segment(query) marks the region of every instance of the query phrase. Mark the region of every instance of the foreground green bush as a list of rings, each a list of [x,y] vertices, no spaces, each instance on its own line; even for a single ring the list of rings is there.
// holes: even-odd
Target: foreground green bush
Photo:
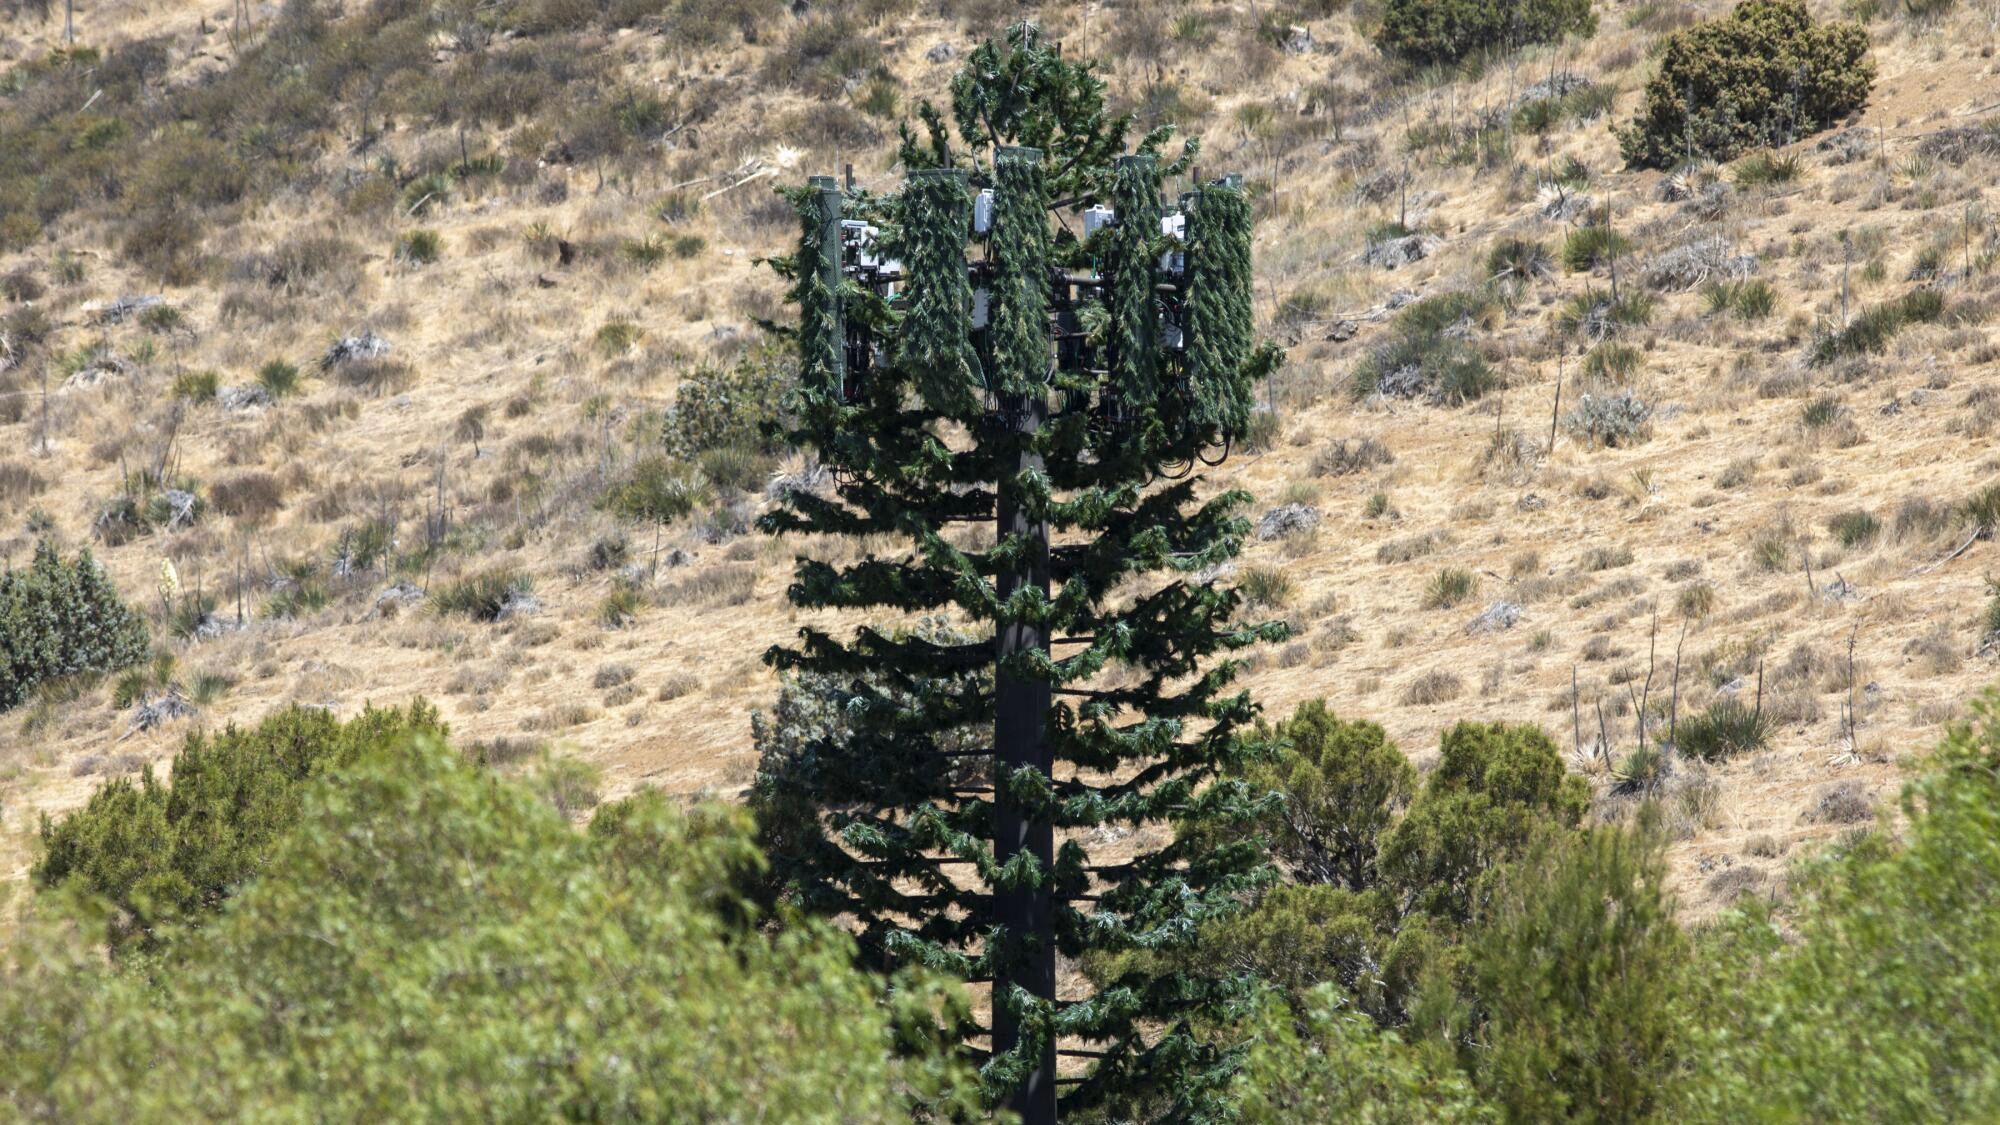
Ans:
[[[830,927],[803,923],[764,933],[729,889],[760,864],[743,814],[711,807],[684,814],[656,793],[602,811],[586,835],[523,786],[483,771],[430,737],[367,746],[352,764],[309,783],[262,870],[206,928],[170,934],[157,956],[134,965],[105,961],[95,944],[61,921],[48,895],[8,953],[0,1012],[0,1107],[17,1120],[782,1122],[812,1125],[912,1120],[916,1103],[943,1099],[964,1113],[972,1078],[899,1017],[940,1000],[913,980],[890,990],[853,965],[853,942]]]
[[[1867,31],[1851,22],[1814,23],[1803,0],[1744,0],[1728,17],[1698,24],[1667,39],[1657,70],[1645,87],[1645,106],[1636,121],[1618,134],[1624,158],[1634,165],[1669,168],[1697,155],[1726,161],[1751,147],[1786,143],[1828,127],[1865,104],[1876,70],[1866,58]]]
[[[0,574],[0,712],[18,705],[39,682],[71,674],[113,671],[142,661],[149,652],[148,634],[140,615],[120,600],[114,586],[85,549],[73,562],[65,562],[52,542],[42,541],[29,567]]]
[[[1595,32],[1596,20],[1590,0],[1388,0],[1374,41],[1387,54],[1422,65],[1451,63],[1482,50],[1518,48],[1529,44],[1555,42],[1570,34],[1587,36]]]
[[[1872,833],[1804,866],[1794,907],[1783,920],[1753,903],[1730,918],[1702,952],[1704,991],[1693,1021],[1703,1064],[1687,1084],[1674,1120],[1694,1123],[1813,1122],[1883,1125],[2000,1120],[2000,903],[2000,697],[1990,693],[1973,707],[1972,719],[1952,730],[1922,775],[1905,789],[1902,826],[1896,843]]]
[[[194,926],[217,911],[245,880],[261,868],[277,837],[297,820],[304,783],[359,756],[370,747],[420,733],[441,736],[447,731],[435,708],[418,701],[406,709],[372,709],[345,724],[323,709],[291,707],[244,731],[231,726],[219,735],[190,734],[174,761],[169,780],[160,782],[149,767],[135,783],[123,777],[106,782],[84,807],[54,822],[44,816],[40,831],[44,854],[31,873],[38,887],[72,885],[119,908],[107,934],[113,949],[152,946],[157,928],[173,921]]]

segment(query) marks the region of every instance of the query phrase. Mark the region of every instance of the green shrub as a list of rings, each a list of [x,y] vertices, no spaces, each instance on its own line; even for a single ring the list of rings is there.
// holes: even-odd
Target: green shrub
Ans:
[[[1633,247],[1628,239],[1607,226],[1594,224],[1575,228],[1565,237],[1560,256],[1565,269],[1571,272],[1588,272],[1607,266],[1615,258],[1628,255]]]
[[[683,518],[713,498],[709,482],[697,472],[692,472],[664,457],[649,457],[633,465],[624,478],[610,486],[600,498],[598,506],[628,520],[664,524]]]
[[[186,371],[177,376],[171,388],[172,396],[198,404],[213,402],[219,392],[219,374],[213,370]]]
[[[91,915],[67,916],[59,896],[40,896],[10,947],[0,1026],[38,1029],[0,1045],[6,1115],[16,1120],[101,1121],[108,1105],[128,1120],[444,1120],[550,1116],[609,1120],[805,1122],[836,1115],[864,1122],[975,1118],[978,1086],[971,1069],[914,1029],[948,999],[943,988],[909,977],[890,984],[857,966],[855,941],[834,925],[802,920],[761,927],[739,892],[761,866],[748,816],[710,803],[688,810],[650,792],[599,811],[587,832],[572,827],[526,784],[497,777],[431,736],[375,738],[349,762],[316,770],[293,800],[259,806],[276,820],[266,842],[228,838],[258,871],[197,934],[168,934],[157,956],[106,965]],[[175,841],[206,854],[188,824]]]
[[[141,615],[121,602],[113,585],[86,549],[72,562],[64,562],[52,541],[40,541],[29,567],[0,572],[0,712],[16,707],[38,683],[61,676],[116,670],[143,661],[151,647]]]
[[[1690,1047],[1703,1064],[1692,1068],[1664,1120],[1709,1125],[1748,1121],[1849,1122],[1894,1125],[1995,1120],[2000,1114],[2000,1056],[1986,1047],[2000,1038],[2000,928],[1993,925],[1993,888],[2000,885],[2000,706],[1988,692],[1906,787],[1896,832],[1853,835],[1794,869],[1784,917],[1753,901],[1724,916],[1705,942],[1689,1017],[1700,1036]]]
[[[1450,64],[1478,51],[1512,49],[1531,44],[1555,42],[1571,34],[1587,36],[1595,32],[1596,20],[1590,0],[1388,0],[1373,42],[1385,53],[1419,65]]]
[[[418,228],[406,232],[399,236],[395,245],[394,256],[397,261],[407,265],[419,266],[435,263],[443,256],[443,238],[434,230]]]
[[[1858,508],[1838,514],[1828,519],[1828,530],[1842,546],[1850,549],[1866,545],[1874,540],[1879,533],[1881,525],[1879,520],[1866,510]]]
[[[272,359],[259,368],[257,375],[258,382],[274,399],[285,397],[297,391],[300,374],[297,366],[283,359]]]
[[[1759,151],[1738,160],[1734,168],[1736,182],[1740,187],[1750,188],[1788,184],[1797,179],[1803,169],[1796,155],[1780,156],[1768,151]]]
[[[1330,982],[1316,987],[1293,1008],[1271,997],[1248,1028],[1248,1051],[1236,1085],[1243,1125],[1297,1125],[1302,1122],[1421,1123],[1428,1125],[1485,1125],[1494,1119],[1444,1053],[1408,1046],[1396,1031],[1384,1030],[1354,1014],[1347,991]]]
[[[1760,749],[1766,744],[1774,726],[1772,720],[1760,711],[1733,698],[1726,698],[1679,722],[1674,733],[1678,749],[1682,754],[1704,761],[1720,761],[1744,752]]]
[[[653,215],[660,221],[670,225],[688,222],[702,214],[703,203],[699,195],[688,191],[670,191],[653,206]]]
[[[1392,823],[1394,812],[1415,792],[1416,772],[1380,725],[1369,721],[1342,721],[1319,699],[1300,704],[1291,717],[1257,735],[1277,748],[1272,758],[1251,766],[1246,775],[1253,783],[1285,795],[1285,805],[1271,826],[1273,851],[1298,880],[1362,891],[1376,883],[1377,839]]]
[[[1942,296],[1934,290],[1918,288],[1890,301],[1871,306],[1860,313],[1843,329],[1819,333],[1808,346],[1805,358],[1811,366],[1825,366],[1845,356],[1882,353],[1894,337],[1910,324],[1935,322],[1943,317],[1944,308]]]
[[[1958,512],[1965,522],[1974,527],[1981,538],[1993,538],[1996,529],[2000,529],[2000,482],[1995,482],[1974,492],[1957,506]]]
[[[417,701],[407,709],[367,710],[345,725],[325,709],[292,707],[274,714],[247,731],[231,726],[218,735],[190,734],[175,758],[168,781],[159,782],[149,767],[137,781],[116,778],[97,791],[84,807],[54,822],[44,817],[40,832],[45,855],[31,873],[38,887],[76,884],[120,907],[111,932],[113,950],[150,947],[160,926],[173,922],[197,925],[215,914],[242,883],[260,869],[277,836],[296,819],[302,786],[311,778],[353,758],[371,746],[419,732],[442,736],[446,729],[435,709]]]
[[[780,421],[783,398],[796,381],[796,373],[781,356],[760,353],[743,358],[727,368],[705,364],[684,376],[663,421],[663,436],[667,453],[688,460],[709,449],[730,446],[776,453],[779,439],[765,432],[767,425]]]
[[[402,208],[404,215],[419,216],[429,213],[432,208],[450,200],[453,189],[453,180],[447,173],[435,173],[414,179],[404,188],[402,196]]]
[[[1433,402],[1455,405],[1475,400],[1502,385],[1501,378],[1467,339],[1472,328],[1490,315],[1498,305],[1493,295],[1484,288],[1446,293],[1413,302],[1398,313],[1392,325],[1391,338],[1359,362],[1349,384],[1350,395],[1358,399],[1377,393],[1392,397],[1420,397]]]
[[[602,355],[611,358],[623,355],[635,347],[643,335],[642,329],[631,321],[620,318],[615,318],[602,324],[593,336],[593,344]]]
[[[1478,577],[1468,570],[1447,567],[1439,571],[1428,585],[1422,602],[1423,608],[1434,610],[1452,608],[1462,604],[1472,597],[1478,586]]]
[[[1821,429],[1841,421],[1846,415],[1846,408],[1838,395],[1827,394],[1816,397],[1804,407],[1801,413],[1802,424],[1809,430]]]
[[[668,255],[668,244],[657,235],[648,235],[639,239],[630,239],[621,243],[618,251],[621,257],[629,263],[643,270],[650,270],[665,260]]]
[[[498,620],[530,592],[532,585],[527,576],[507,567],[498,567],[483,571],[443,585],[431,595],[431,605],[440,614],[465,616],[477,621],[490,622]]]
[[[1638,347],[1613,341],[1605,341],[1595,346],[1586,354],[1583,365],[1585,379],[1615,385],[1627,382],[1638,372],[1643,363],[1643,354]]]
[[[1863,27],[1847,22],[1815,24],[1803,0],[1743,0],[1729,16],[1695,25],[1667,39],[1657,69],[1645,88],[1645,104],[1638,119],[1618,135],[1625,160],[1636,165],[1667,168],[1698,154],[1724,161],[1759,145],[1779,145],[1828,127],[1864,105],[1876,71],[1865,57],[1869,39]]]
[[[1637,831],[1619,826],[1593,826],[1572,834],[1548,834],[1535,840],[1518,861],[1497,869],[1481,882],[1480,899],[1486,904],[1467,939],[1466,961],[1477,1011],[1468,1038],[1482,1046],[1470,1054],[1473,1083],[1507,1122],[1636,1122],[1672,1119],[1657,1116],[1686,1060],[1680,1001],[1690,967],[1690,944],[1675,924],[1661,834],[1643,822]]]
[[[1447,731],[1440,741],[1441,760],[1405,816],[1383,835],[1380,864],[1385,878],[1408,895],[1411,906],[1444,919],[1463,921],[1471,916],[1474,883],[1494,862],[1517,852],[1545,827],[1575,828],[1589,804],[1589,785],[1565,771],[1560,753],[1544,732],[1531,725],[1461,722]]]
[[[1280,608],[1289,603],[1295,595],[1296,584],[1282,568],[1257,566],[1246,568],[1238,585],[1244,606],[1251,608]]]
[[[1524,282],[1545,280],[1553,275],[1553,260],[1541,241],[1509,237],[1498,240],[1489,251],[1486,262],[1486,273],[1489,278]]]
[[[1768,317],[1775,308],[1776,298],[1775,291],[1768,282],[1759,279],[1736,282],[1712,281],[1705,284],[1701,291],[1707,310],[1711,315],[1731,311],[1739,320],[1756,321]]]

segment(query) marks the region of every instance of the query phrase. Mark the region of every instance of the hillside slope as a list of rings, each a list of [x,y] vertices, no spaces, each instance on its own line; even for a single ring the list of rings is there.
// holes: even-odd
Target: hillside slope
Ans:
[[[190,724],[251,719],[288,700],[353,710],[422,693],[494,760],[553,748],[602,770],[603,790],[739,791],[756,766],[747,719],[775,690],[760,653],[803,623],[782,601],[793,554],[847,548],[744,534],[764,464],[736,465],[701,512],[664,530],[621,522],[596,501],[658,450],[660,417],[700,366],[760,362],[755,319],[779,315],[779,282],[756,259],[783,247],[793,220],[770,188],[850,166],[859,185],[892,190],[895,125],[1014,11],[994,3],[824,5],[535,2],[227,10],[103,0],[76,13],[82,52],[63,56],[61,11],[0,16],[1,110],[15,126],[4,182],[9,369],[0,373],[0,553],[18,565],[42,533],[92,549],[168,638],[161,563],[173,562],[183,625],[194,592],[213,597],[212,624],[167,642],[198,715],[140,731],[107,682],[0,714],[0,870],[17,877],[31,860],[36,813],[74,806],[104,777],[165,761]],[[1040,16],[1071,52],[1092,58],[1143,123],[1173,118],[1204,139],[1203,169],[1241,169],[1258,200],[1259,314],[1290,355],[1270,394],[1274,425],[1210,479],[1254,492],[1257,510],[1308,505],[1317,525],[1255,542],[1236,572],[1299,638],[1258,657],[1246,682],[1272,714],[1314,695],[1381,722],[1418,759],[1460,717],[1539,721],[1576,748],[1615,816],[1614,773],[1636,743],[1635,704],[1664,705],[1679,648],[1678,719],[1756,691],[1778,726],[1764,749],[1712,767],[1684,761],[1666,784],[1679,818],[1678,871],[1690,903],[1778,881],[1785,851],[1854,819],[1994,669],[1981,621],[1994,545],[1953,512],[2000,476],[1990,204],[2000,147],[1983,128],[2000,97],[1987,13],[1965,4],[1927,23],[1887,10],[1868,25],[1879,79],[1849,128],[1695,175],[1672,202],[1661,172],[1625,170],[1609,125],[1631,119],[1659,38],[1725,3],[1604,3],[1590,40],[1525,51],[1476,75],[1398,77],[1367,42],[1364,8],[1133,3],[1051,7]],[[1461,405],[1350,393],[1356,373],[1402,329],[1397,309],[1482,285],[1503,238],[1539,240],[1557,260],[1446,325],[1488,363],[1502,387]],[[1943,294],[1942,314],[1868,354],[1807,366],[1816,332],[1922,285]],[[424,599],[476,575],[527,576],[535,605],[495,623],[436,611]],[[191,485],[206,507],[190,527],[101,523],[108,501]],[[1595,269],[1564,269],[1563,239],[1606,205],[1632,249]],[[1645,425],[1614,447],[1559,416],[1626,390],[1646,407]],[[1769,310],[1714,311],[1698,282],[1734,269],[1769,285]],[[1587,314],[1613,286],[1651,298],[1642,324],[1608,325]],[[275,360],[297,368],[297,391],[266,402],[246,388]],[[1597,91],[1533,119],[1515,106],[1581,78]],[[340,338],[386,340],[386,355],[325,363]]]

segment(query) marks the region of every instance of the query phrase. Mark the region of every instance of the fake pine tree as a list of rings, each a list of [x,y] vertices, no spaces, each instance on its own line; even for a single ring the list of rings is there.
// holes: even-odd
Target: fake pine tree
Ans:
[[[1238,593],[1207,578],[1236,554],[1248,529],[1238,491],[1204,496],[1198,466],[1215,463],[1249,416],[1252,384],[1277,364],[1275,349],[1250,345],[1250,210],[1238,187],[1218,181],[1183,196],[1176,234],[1162,225],[1162,176],[1183,176],[1196,148],[1162,168],[1163,129],[1124,152],[1129,120],[1106,114],[1102,83],[1023,25],[972,53],[952,87],[951,120],[926,103],[923,136],[904,133],[905,186],[892,196],[840,192],[826,177],[793,194],[802,219],[797,253],[780,266],[792,280],[802,375],[790,438],[833,470],[829,491],[792,490],[764,530],[849,537],[861,545],[857,561],[799,560],[789,595],[796,607],[875,619],[850,630],[826,615],[766,659],[797,682],[840,686],[823,722],[766,753],[754,795],[777,874],[800,907],[852,920],[867,961],[882,968],[922,965],[991,989],[990,1024],[956,1028],[983,1067],[989,1098],[1035,1125],[1062,1119],[1215,1120],[1233,1060],[1202,1033],[1240,998],[1241,981],[1182,968],[1198,930],[1269,873],[1255,842],[1183,844],[1173,830],[1181,821],[1247,814],[1253,795],[1227,774],[1237,727],[1254,715],[1228,654],[1284,631],[1237,621]],[[1058,957],[1090,971],[1057,979]]]

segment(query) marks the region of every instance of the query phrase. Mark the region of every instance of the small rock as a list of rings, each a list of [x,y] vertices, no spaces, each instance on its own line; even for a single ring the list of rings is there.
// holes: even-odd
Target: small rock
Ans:
[[[267,407],[273,402],[269,393],[262,385],[252,383],[225,387],[218,393],[217,400],[225,410],[238,411]]]
[[[1496,601],[1481,614],[1468,623],[1466,631],[1472,634],[1482,634],[1503,631],[1516,625],[1523,617],[1522,607],[1515,603],[1504,601]]]
[[[957,55],[957,50],[955,46],[949,43],[938,43],[927,50],[925,57],[927,61],[933,64],[941,64],[949,61]]]
[[[496,622],[509,620],[515,617],[537,614],[541,608],[540,601],[527,591],[511,590],[503,598],[495,618]]]
[[[169,530],[193,523],[197,498],[193,493],[176,489],[167,489],[164,495],[170,514],[167,524]]]
[[[1260,521],[1256,534],[1260,541],[1267,541],[1289,535],[1299,531],[1309,531],[1317,527],[1322,517],[1313,506],[1295,503],[1281,506],[1266,513]]]
[[[1197,584],[1206,585],[1231,577],[1237,572],[1234,564],[1225,562],[1212,565],[1203,569],[1195,574],[1194,580]]]
[[[1359,325],[1357,321],[1350,319],[1342,319],[1334,322],[1329,328],[1324,337],[1327,342],[1345,342],[1354,338],[1359,333]]]
[[[1412,262],[1424,260],[1442,243],[1442,239],[1432,235],[1420,233],[1386,239],[1369,244],[1363,257],[1367,264],[1381,268],[1392,270]]]
[[[1542,218],[1552,221],[1567,222],[1588,214],[1593,207],[1594,199],[1590,195],[1564,189],[1554,184],[1544,184],[1541,189],[1539,213]]]
[[[377,606],[392,603],[403,605],[413,604],[422,601],[424,597],[423,591],[408,580],[398,580],[383,590],[376,599]]]
[[[103,324],[118,324],[147,309],[164,304],[163,297],[156,295],[128,295],[100,304],[86,305],[84,311]]]
[[[1520,498],[1516,503],[1517,510],[1525,512],[1535,512],[1545,510],[1548,502],[1537,494],[1529,493]]]
[[[319,363],[323,371],[358,360],[378,358],[389,354],[391,347],[388,341],[366,330],[358,335],[343,337],[331,344]]]

